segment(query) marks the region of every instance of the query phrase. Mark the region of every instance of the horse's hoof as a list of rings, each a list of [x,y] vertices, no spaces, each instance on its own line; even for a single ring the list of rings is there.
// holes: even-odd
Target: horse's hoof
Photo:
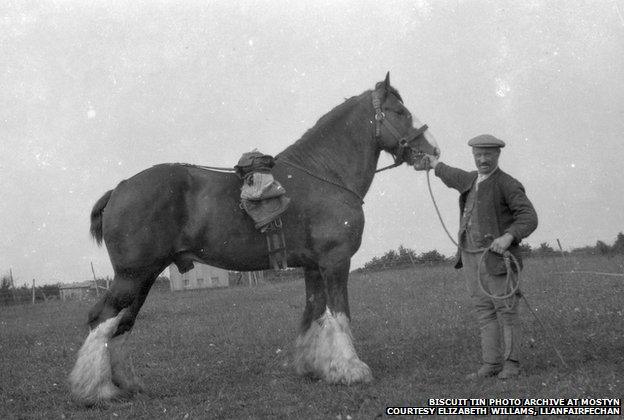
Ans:
[[[330,366],[324,378],[328,383],[349,385],[357,383],[370,383],[373,378],[372,372],[369,366],[357,358],[350,359],[338,362],[334,361]]]
[[[124,392],[111,383],[112,384],[105,384],[94,390],[88,390],[88,393],[83,390],[72,387],[72,398],[74,402],[80,405],[89,407],[105,405],[110,402],[118,399],[124,397]]]

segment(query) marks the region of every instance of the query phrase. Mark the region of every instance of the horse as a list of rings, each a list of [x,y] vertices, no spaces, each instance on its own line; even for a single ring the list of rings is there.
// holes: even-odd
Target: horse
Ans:
[[[390,86],[389,74],[373,88],[344,101],[322,117],[299,139],[276,156],[272,174],[286,190],[291,201],[288,209],[281,215],[288,267],[302,267],[304,272],[306,302],[294,351],[294,367],[297,374],[314,377],[333,384],[351,384],[372,381],[372,370],[357,355],[353,341],[347,286],[351,259],[360,246],[364,226],[363,199],[372,182],[381,151],[389,152],[395,159],[395,166],[405,163],[423,170],[427,154],[439,156],[439,150],[426,126],[414,127],[415,119],[405,105],[398,91]],[[197,261],[237,272],[270,269],[266,241],[240,207],[241,180],[234,174],[207,170],[197,165],[170,163],[155,165],[121,182],[97,201],[92,210],[90,232],[98,245],[105,243],[114,271],[113,285],[88,312],[90,332],[78,354],[76,363],[69,377],[71,392],[77,401],[92,404],[141,391],[143,387],[133,369],[124,369],[123,342],[128,335],[155,279],[169,264],[175,264],[180,272],[189,271]]]

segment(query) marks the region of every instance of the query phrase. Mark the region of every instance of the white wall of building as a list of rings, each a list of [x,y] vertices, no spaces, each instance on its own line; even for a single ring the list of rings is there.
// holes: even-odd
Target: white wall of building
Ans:
[[[191,270],[183,274],[180,273],[175,265],[170,265],[169,269],[169,273],[171,290],[182,290],[206,288],[225,287],[229,287],[229,280],[228,271],[226,270],[199,263],[194,263],[195,267]]]

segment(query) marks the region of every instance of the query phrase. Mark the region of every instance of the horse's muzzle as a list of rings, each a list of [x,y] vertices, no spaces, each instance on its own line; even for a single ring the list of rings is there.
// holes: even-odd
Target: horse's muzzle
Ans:
[[[412,153],[412,156],[410,164],[414,167],[415,170],[426,170],[428,166],[428,162],[427,155],[421,152],[417,153]]]

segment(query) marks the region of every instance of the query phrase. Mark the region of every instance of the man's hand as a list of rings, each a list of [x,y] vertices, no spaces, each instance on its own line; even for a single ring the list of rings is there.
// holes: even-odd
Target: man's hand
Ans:
[[[421,166],[414,165],[415,169],[418,170],[426,170],[435,169],[438,163],[438,161],[437,157],[433,155],[425,154],[426,155],[422,158],[422,162],[425,164],[421,167]]]
[[[510,233],[506,233],[501,236],[493,240],[489,248],[494,252],[502,254],[507,250],[513,241],[514,237]]]

